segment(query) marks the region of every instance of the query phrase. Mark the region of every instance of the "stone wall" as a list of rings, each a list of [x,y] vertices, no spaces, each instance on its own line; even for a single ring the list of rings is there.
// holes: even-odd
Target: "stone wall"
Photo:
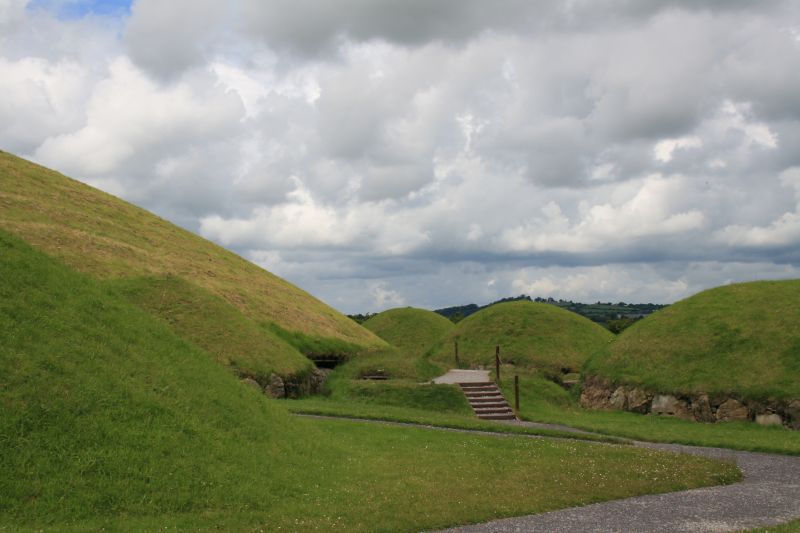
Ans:
[[[800,431],[800,400],[786,401],[754,401],[736,397],[721,395],[713,396],[701,392],[689,395],[679,395],[655,393],[639,387],[622,385],[615,385],[609,380],[595,376],[586,376],[583,381],[580,403],[584,408],[625,410],[645,414],[674,417],[702,422],[733,421],[754,421],[763,425],[781,425]]]
[[[240,380],[244,384],[258,389],[271,398],[297,398],[309,394],[318,394],[323,392],[325,383],[330,372],[330,369],[323,369],[313,368],[310,373],[306,374],[290,376],[285,378],[273,373],[266,379],[258,380],[251,376],[240,375]]]

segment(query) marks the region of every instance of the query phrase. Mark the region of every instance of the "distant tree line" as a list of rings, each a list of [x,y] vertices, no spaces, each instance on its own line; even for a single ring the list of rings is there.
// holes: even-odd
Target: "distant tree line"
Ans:
[[[359,313],[360,314],[347,315],[349,319],[350,318],[359,324],[365,323],[364,322],[377,314],[378,313],[367,313],[363,314]]]

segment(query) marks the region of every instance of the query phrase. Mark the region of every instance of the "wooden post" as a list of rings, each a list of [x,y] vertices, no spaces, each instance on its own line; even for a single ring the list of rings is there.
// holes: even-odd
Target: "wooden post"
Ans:
[[[498,385],[500,384],[500,345],[496,346],[495,360],[496,366],[496,377]]]
[[[460,364],[459,359],[458,346],[458,342],[456,339],[454,342],[454,347],[455,363],[457,368],[458,368]]]
[[[515,389],[515,412],[519,415],[520,404],[519,393],[519,376],[515,375],[514,383]]]

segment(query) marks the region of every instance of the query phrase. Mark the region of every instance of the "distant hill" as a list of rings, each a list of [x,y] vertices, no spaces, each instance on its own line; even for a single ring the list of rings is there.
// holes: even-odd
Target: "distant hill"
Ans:
[[[632,326],[587,362],[586,372],[619,383],[639,385],[655,392],[727,394],[734,393],[747,398],[764,399],[800,399],[800,280],[785,281],[764,281],[727,285],[702,292],[655,313]]]
[[[459,322],[454,329],[443,338],[432,352],[432,359],[437,362],[452,365],[454,361],[454,342],[458,341],[460,363],[465,367],[482,365],[490,369],[494,364],[495,346],[501,346],[501,360],[523,367],[534,367],[541,370],[546,374],[559,374],[564,371],[579,371],[588,357],[613,339],[613,335],[607,330],[583,317],[552,305],[522,300],[489,306]]]
[[[307,371],[309,363],[301,353],[314,352],[352,354],[365,347],[386,346],[384,341],[301,289],[234,254],[133,205],[55,172],[4,152],[0,152],[0,228],[17,235],[36,248],[65,262],[68,266],[102,280],[137,280],[126,293],[136,302],[168,322],[177,331],[189,336],[193,330],[210,331],[227,329],[218,316],[233,320],[229,335],[242,334],[235,342],[240,347],[217,355],[220,360],[227,359],[245,373],[294,373]],[[224,311],[222,315],[214,316],[195,307],[211,301],[216,308]],[[257,340],[248,341],[244,332],[258,330]],[[235,354],[238,349],[249,350],[249,355]],[[181,306],[182,301],[194,301],[195,310],[189,304]],[[170,307],[182,314],[169,316]]]
[[[388,310],[373,316],[364,322],[363,326],[391,344],[399,348],[407,355],[415,357],[421,356],[441,338],[455,327],[453,323],[440,315],[428,310],[407,307]]]
[[[446,317],[455,323],[483,309],[500,303],[518,301],[530,301],[554,305],[577,313],[616,332],[615,327],[619,330],[623,329],[631,323],[667,306],[649,303],[641,304],[631,304],[622,302],[616,303],[607,303],[599,302],[592,304],[579,303],[567,300],[556,300],[552,298],[535,298],[525,295],[514,297],[504,298],[480,307],[474,303],[461,306],[454,306],[433,311]]]

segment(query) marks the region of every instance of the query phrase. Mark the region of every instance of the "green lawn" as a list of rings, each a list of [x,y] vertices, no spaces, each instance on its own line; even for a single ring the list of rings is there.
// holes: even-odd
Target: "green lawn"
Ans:
[[[102,528],[125,531],[158,529],[300,531],[418,531],[556,509],[633,495],[686,489],[690,487],[736,481],[739,476],[734,467],[702,459],[619,446],[477,436],[417,429],[376,426],[372,424],[325,420],[302,425],[313,425],[314,435],[327,443],[327,450],[305,457],[303,466],[292,469],[289,482],[264,494],[263,483],[245,485],[228,499],[183,512],[107,515],[55,523],[51,518],[27,523],[33,528],[49,522],[62,531]],[[242,490],[249,493],[244,503]]]

